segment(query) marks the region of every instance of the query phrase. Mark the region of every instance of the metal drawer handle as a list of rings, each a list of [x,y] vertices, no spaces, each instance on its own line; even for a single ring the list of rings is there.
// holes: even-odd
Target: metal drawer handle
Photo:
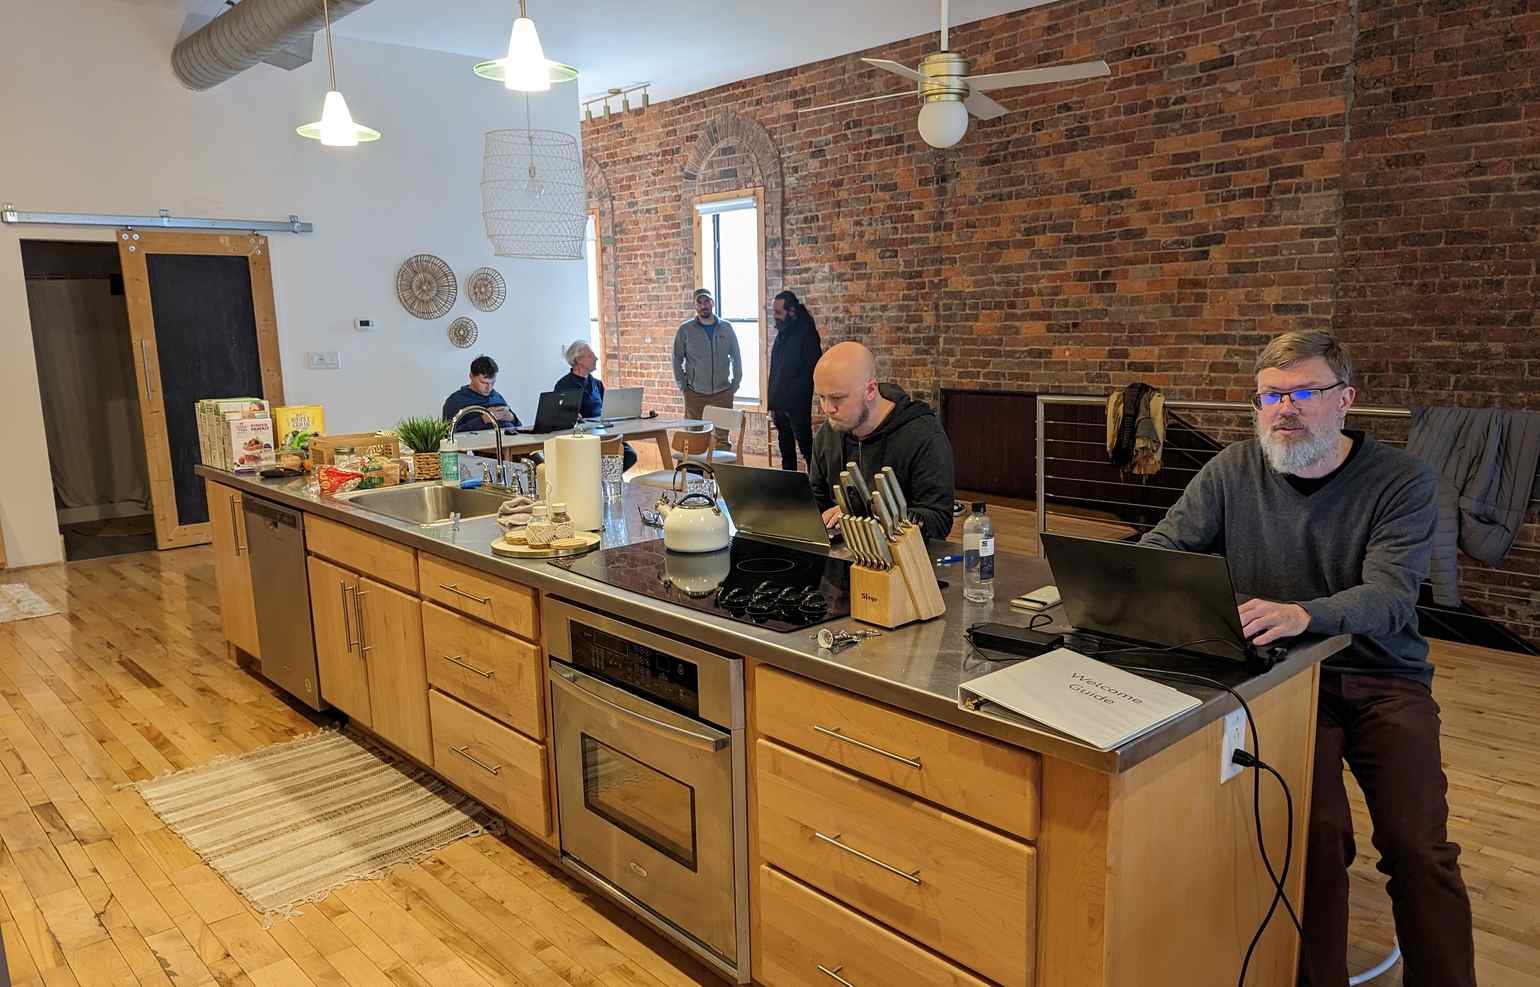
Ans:
[[[488,598],[479,597],[460,589],[457,585],[439,583],[441,588],[449,591],[483,605],[490,605],[492,601]]]
[[[341,604],[344,621],[345,639],[350,653],[358,646],[353,638],[352,621],[349,610],[348,597],[349,586],[345,580],[339,580],[339,585],[341,597]]]
[[[445,655],[441,657],[446,661],[472,672],[484,678],[489,679],[493,678],[495,674],[495,670],[483,670],[472,665],[463,660],[463,656],[455,655]]]
[[[479,759],[470,753],[470,747],[467,745],[463,747],[451,747],[451,750],[485,771],[495,776],[499,774],[501,765],[489,764]]]
[[[693,745],[714,753],[721,750],[731,742],[729,737],[715,737],[682,728],[646,715],[614,702],[580,685],[577,680],[564,673],[558,672],[551,679],[553,685],[575,695],[581,700],[597,701],[614,710],[691,741]]]
[[[847,853],[887,871],[916,885],[921,885],[920,873],[919,869],[909,872],[897,868],[848,845],[840,841],[840,833],[831,836],[815,831],[814,835],[818,839],[830,844]]]
[[[367,593],[355,588],[354,595],[358,628],[358,644],[360,657],[367,660],[367,653],[373,646],[366,643],[365,633],[366,627],[363,600]]]
[[[855,987],[855,985],[841,976],[840,974],[843,969],[843,965],[831,969],[821,964],[815,964],[818,971],[824,974],[844,987]]]
[[[862,741],[843,734],[839,728],[829,728],[814,724],[815,731],[832,738],[901,763],[918,770],[922,770],[922,764],[919,758],[912,758],[893,753]]]

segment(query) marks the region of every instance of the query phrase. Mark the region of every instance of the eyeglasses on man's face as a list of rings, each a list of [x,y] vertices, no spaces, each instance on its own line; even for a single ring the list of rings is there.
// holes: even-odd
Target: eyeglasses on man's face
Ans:
[[[1339,381],[1331,385],[1322,387],[1296,389],[1287,391],[1267,391],[1254,394],[1251,400],[1254,408],[1275,407],[1287,396],[1295,406],[1307,405],[1323,393],[1346,386],[1346,382]]]

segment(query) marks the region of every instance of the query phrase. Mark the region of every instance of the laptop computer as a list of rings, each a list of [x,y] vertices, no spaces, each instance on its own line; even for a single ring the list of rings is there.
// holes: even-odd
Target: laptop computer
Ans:
[[[543,392],[540,396],[535,420],[532,426],[514,429],[518,434],[541,434],[569,430],[576,424],[582,396],[582,391],[574,389]]]
[[[725,464],[712,464],[711,468],[720,495],[738,532],[761,540],[779,542],[826,553],[831,546],[831,534],[824,524],[806,473],[795,471]]]
[[[604,424],[641,418],[642,414],[642,405],[644,394],[644,387],[617,387],[606,390],[599,419]]]
[[[1238,612],[1238,605],[1227,561],[1220,555],[1176,551],[1128,542],[1110,541],[1045,532],[1039,538],[1063,602],[1067,619],[1077,630],[1135,645],[1174,649],[1239,662],[1271,665],[1284,649],[1277,645],[1259,649],[1245,640]]]

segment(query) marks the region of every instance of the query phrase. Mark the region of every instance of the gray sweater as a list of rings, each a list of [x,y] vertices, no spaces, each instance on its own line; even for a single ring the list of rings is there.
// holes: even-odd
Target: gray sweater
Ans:
[[[672,358],[674,376],[680,389],[702,394],[714,394],[727,390],[736,391],[743,380],[743,363],[736,334],[731,324],[718,317],[710,334],[696,317],[679,326],[674,340]]]
[[[1427,660],[1428,645],[1419,632],[1416,607],[1421,582],[1427,574],[1437,514],[1434,473],[1427,463],[1365,435],[1361,449],[1325,485],[1307,497],[1268,467],[1256,439],[1233,443],[1201,469],[1163,521],[1141,539],[1142,543],[1179,550],[1221,553],[1227,558],[1238,594],[1300,605],[1310,614],[1309,633],[1352,634],[1352,644],[1325,663],[1327,668],[1345,672],[1407,675],[1431,683],[1433,667]]]

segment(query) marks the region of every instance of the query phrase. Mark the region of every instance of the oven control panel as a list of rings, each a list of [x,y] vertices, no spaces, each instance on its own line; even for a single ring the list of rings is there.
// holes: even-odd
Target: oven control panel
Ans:
[[[699,669],[694,663],[573,619],[568,625],[570,654],[566,658],[574,667],[643,695],[680,712],[693,716],[700,716]]]

